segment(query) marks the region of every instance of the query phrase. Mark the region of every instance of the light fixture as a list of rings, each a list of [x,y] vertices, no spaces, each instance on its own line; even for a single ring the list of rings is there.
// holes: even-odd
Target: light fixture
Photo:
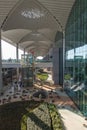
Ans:
[[[32,33],[33,36],[40,36],[40,33]]]
[[[44,16],[44,12],[37,9],[33,9],[29,10],[25,10],[21,12],[21,15],[27,18],[33,19],[43,17]]]

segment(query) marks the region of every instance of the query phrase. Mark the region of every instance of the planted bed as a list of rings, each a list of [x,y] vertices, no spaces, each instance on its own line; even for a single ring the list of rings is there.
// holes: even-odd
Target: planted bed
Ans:
[[[36,101],[33,100],[29,101],[23,101],[7,104],[0,106],[0,130],[63,130],[63,125],[59,115],[57,111],[56,106],[52,104],[44,103],[41,101]]]

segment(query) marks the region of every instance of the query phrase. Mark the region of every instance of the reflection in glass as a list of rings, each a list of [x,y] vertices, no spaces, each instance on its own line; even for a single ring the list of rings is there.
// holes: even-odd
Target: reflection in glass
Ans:
[[[87,0],[76,0],[76,1],[73,7],[67,23],[65,33],[66,34],[65,38],[66,42],[65,53],[65,74],[64,79],[65,89],[66,91],[73,100],[84,115],[87,116],[87,9],[86,4],[87,6]]]

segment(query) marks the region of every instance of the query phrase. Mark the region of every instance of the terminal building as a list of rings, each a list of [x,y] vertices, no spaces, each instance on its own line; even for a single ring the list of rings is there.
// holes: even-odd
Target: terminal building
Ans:
[[[0,0],[0,91],[2,91],[3,86],[4,88],[2,77],[2,71],[3,67],[1,53],[1,39],[2,39],[16,47],[16,63],[20,68],[19,61],[18,53],[18,48],[22,49],[24,52],[24,56],[26,51],[28,53],[33,53],[35,57],[39,56],[43,56],[45,60],[46,59],[51,60],[52,64],[53,64],[52,69],[53,78],[55,86],[56,85],[61,85],[66,92],[71,98],[73,101],[78,107],[83,114],[83,115],[87,116],[87,0],[13,0]]]

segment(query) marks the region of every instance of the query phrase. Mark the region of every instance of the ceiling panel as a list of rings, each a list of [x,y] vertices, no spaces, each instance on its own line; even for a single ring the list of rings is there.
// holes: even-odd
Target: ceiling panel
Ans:
[[[2,39],[3,39],[9,42],[14,45],[19,44],[20,49],[21,48],[25,48],[31,44],[35,44],[34,47],[35,48],[36,46],[35,53],[36,54],[38,54],[38,50],[40,54],[45,53],[48,51],[49,51],[51,45],[54,44],[55,38],[57,31],[62,32],[65,28],[69,14],[73,5],[75,1],[76,0],[0,0],[0,25],[2,29]],[[41,48],[40,43],[43,47],[44,45],[44,49]],[[38,49],[37,47],[38,45]],[[45,50],[46,48],[46,52]]]

